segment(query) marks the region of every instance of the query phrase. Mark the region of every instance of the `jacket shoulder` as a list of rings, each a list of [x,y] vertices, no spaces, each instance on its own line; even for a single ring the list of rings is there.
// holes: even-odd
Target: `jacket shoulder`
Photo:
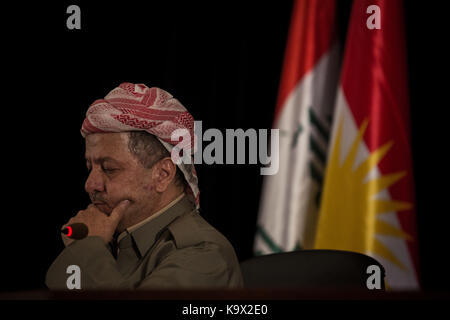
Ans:
[[[179,249],[196,246],[202,246],[206,243],[209,249],[213,247],[221,253],[225,258],[235,260],[235,256],[234,249],[228,240],[216,229],[211,225],[201,216],[197,210],[195,210],[178,218],[169,225],[168,228],[173,238],[176,248]]]
[[[229,242],[219,231],[212,226],[201,216],[197,210],[192,211],[181,216],[171,223],[168,228],[175,241],[175,246],[179,249],[191,246],[194,246],[203,242],[215,243],[221,247],[228,246]]]
[[[187,247],[194,246],[204,241],[204,235],[199,224],[199,219],[204,220],[199,214],[197,210],[193,211],[188,213],[181,216],[171,223],[168,227],[169,231],[174,239],[176,247],[179,249]]]
[[[212,226],[201,216],[197,210],[195,210],[187,214],[183,215],[172,222],[168,227],[168,229],[173,239],[173,242],[178,250],[173,251],[172,259],[176,258],[183,262],[184,268],[198,272],[208,273],[227,274],[227,285],[236,286],[242,285],[242,278],[239,264],[234,249],[228,240],[216,229]],[[198,270],[201,266],[202,270]]]

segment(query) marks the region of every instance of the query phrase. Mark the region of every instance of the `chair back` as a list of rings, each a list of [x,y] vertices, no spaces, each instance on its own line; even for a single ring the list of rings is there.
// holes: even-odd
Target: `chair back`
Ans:
[[[384,290],[385,286],[384,281],[385,271],[382,265],[373,258],[363,254],[354,252],[333,250],[301,250],[297,251],[258,256],[240,263],[244,281],[244,286],[248,288],[283,288],[324,289],[361,289],[366,290],[374,288]]]

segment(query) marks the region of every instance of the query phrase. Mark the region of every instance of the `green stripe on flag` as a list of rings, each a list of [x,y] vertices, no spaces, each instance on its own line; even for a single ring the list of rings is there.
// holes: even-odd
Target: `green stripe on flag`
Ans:
[[[283,251],[280,247],[275,244],[275,243],[269,236],[265,231],[262,226],[258,225],[257,228],[257,234],[259,234],[264,242],[265,242],[274,253],[278,253]]]
[[[301,250],[301,247],[299,242],[297,242],[295,248],[294,246],[294,251]]]
[[[297,128],[294,134],[291,146],[291,148],[295,148],[297,144],[298,140],[298,138],[303,129],[302,125],[300,124],[298,124]]]
[[[313,136],[310,136],[309,143],[310,149],[318,158],[321,162],[323,164],[325,163],[326,159],[326,155],[325,153],[320,147],[314,139]]]
[[[309,108],[309,119],[311,123],[311,125],[312,123],[325,141],[328,141],[329,139],[329,130],[324,127],[320,122],[316,115],[315,116],[314,112],[312,108]]]

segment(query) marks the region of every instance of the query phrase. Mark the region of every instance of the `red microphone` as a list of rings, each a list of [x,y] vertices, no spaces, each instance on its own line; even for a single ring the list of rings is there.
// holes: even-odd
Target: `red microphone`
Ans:
[[[85,238],[88,234],[88,227],[83,223],[74,223],[70,225],[61,230],[61,233],[66,235],[68,237],[75,240],[79,240]]]

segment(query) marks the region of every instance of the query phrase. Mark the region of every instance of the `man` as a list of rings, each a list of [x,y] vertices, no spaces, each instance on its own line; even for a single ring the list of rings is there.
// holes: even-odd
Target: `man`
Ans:
[[[67,289],[68,267],[74,265],[79,266],[81,289],[135,289],[201,287],[238,287],[243,284],[238,262],[234,250],[228,241],[199,215],[199,193],[194,165],[190,164],[175,165],[171,158],[171,149],[180,141],[172,141],[171,133],[177,129],[188,129],[193,138],[193,118],[181,104],[168,93],[158,88],[149,88],[141,84],[123,83],[107,95],[104,99],[95,101],[88,110],[81,131],[86,143],[85,159],[90,172],[84,187],[92,202],[86,210],[79,211],[65,226],[75,223],[84,223],[88,228],[88,236],[78,241],[62,235],[66,247],[49,268],[46,278],[46,285],[51,289]]]

